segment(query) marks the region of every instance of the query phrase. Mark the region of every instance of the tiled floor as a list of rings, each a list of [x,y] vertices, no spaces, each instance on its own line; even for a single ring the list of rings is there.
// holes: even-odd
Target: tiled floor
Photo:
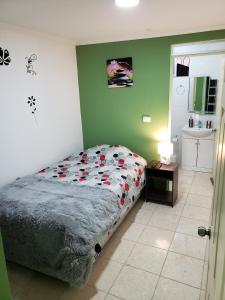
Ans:
[[[209,219],[212,194],[212,188],[209,178],[209,174],[197,173],[179,170],[179,199],[174,208],[146,202],[140,199],[136,205],[103,250],[102,254],[96,262],[87,286],[80,290],[72,288],[61,282],[43,275],[28,270],[12,264],[8,266],[10,280],[14,299],[21,300],[120,300],[203,300],[205,295],[207,268],[206,248],[208,243],[207,238],[200,238],[197,234],[197,227],[201,225],[208,225]]]

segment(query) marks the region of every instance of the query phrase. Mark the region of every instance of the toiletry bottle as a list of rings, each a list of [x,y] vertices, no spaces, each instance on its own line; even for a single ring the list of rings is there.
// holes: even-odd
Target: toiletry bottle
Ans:
[[[208,127],[209,128],[211,129],[212,127],[212,121],[210,119]]]
[[[209,128],[209,121],[207,120],[206,124],[206,128]]]
[[[189,128],[192,128],[194,123],[193,120],[192,116],[190,116],[189,121]]]

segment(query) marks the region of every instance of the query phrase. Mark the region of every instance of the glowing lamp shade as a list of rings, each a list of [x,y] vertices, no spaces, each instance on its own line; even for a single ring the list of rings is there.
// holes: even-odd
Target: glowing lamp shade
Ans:
[[[158,143],[158,154],[160,154],[160,162],[166,164],[170,164],[170,158],[173,153],[173,144],[169,142],[160,142],[162,143]]]
[[[131,7],[135,6],[139,4],[139,0],[115,0],[115,4],[120,7]]]

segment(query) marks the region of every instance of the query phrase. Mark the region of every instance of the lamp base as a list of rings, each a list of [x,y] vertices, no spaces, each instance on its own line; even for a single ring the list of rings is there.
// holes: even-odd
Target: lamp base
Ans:
[[[171,163],[170,156],[161,155],[160,158],[160,163],[168,165]]]

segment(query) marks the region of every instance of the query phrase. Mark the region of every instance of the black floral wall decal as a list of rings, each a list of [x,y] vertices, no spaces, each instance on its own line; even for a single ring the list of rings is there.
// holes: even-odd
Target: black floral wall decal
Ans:
[[[0,65],[4,65],[8,66],[10,64],[11,60],[10,55],[9,57],[9,52],[6,48],[4,51],[4,49],[0,47]]]
[[[28,96],[28,100],[27,102],[31,109],[31,112],[34,116],[36,124],[37,122],[36,116],[35,114],[37,110],[36,105],[36,98],[35,100],[34,96],[30,96],[29,98]]]
[[[38,74],[34,71],[34,68],[33,63],[36,59],[37,61],[37,55],[35,54],[34,54],[30,55],[31,56],[25,58],[27,61],[26,70],[27,68],[27,73],[34,75]]]

